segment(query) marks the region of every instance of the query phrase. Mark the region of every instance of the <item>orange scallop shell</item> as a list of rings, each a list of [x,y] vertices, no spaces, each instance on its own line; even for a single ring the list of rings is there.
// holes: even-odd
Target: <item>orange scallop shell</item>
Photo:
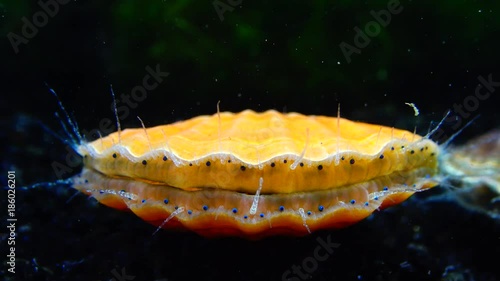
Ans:
[[[190,230],[205,236],[226,236],[231,235],[253,238],[279,234],[304,235],[317,230],[343,227],[363,219],[376,210],[400,203],[417,191],[424,190],[437,184],[432,178],[436,173],[439,148],[433,141],[407,131],[382,126],[350,121],[345,119],[321,116],[307,116],[296,113],[283,114],[272,110],[261,113],[247,110],[240,113],[222,113],[211,116],[200,116],[189,120],[151,128],[127,129],[79,146],[78,151],[84,158],[84,168],[81,174],[73,178],[74,187],[94,197],[102,203],[117,209],[130,210],[146,221],[160,227]]]

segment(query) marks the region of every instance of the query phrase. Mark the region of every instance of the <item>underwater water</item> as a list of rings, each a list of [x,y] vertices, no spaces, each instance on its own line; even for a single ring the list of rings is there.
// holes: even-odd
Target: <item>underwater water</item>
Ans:
[[[493,2],[373,1],[369,3],[348,1],[326,2],[205,1],[85,1],[43,0],[39,2],[3,1],[0,5],[0,29],[4,37],[0,44],[2,89],[0,94],[2,149],[0,178],[4,187],[15,174],[15,203],[4,188],[0,198],[2,229],[0,235],[2,264],[0,275],[2,280],[338,280],[500,280],[498,261],[489,257],[500,250],[500,229],[498,192],[483,182],[476,186],[459,178],[449,178],[441,185],[414,195],[401,204],[373,214],[363,221],[344,229],[317,232],[305,237],[274,237],[253,241],[236,237],[207,239],[194,234],[158,230],[130,213],[117,211],[102,205],[64,184],[41,185],[28,189],[22,187],[71,177],[81,171],[82,160],[56,136],[68,139],[58,119],[66,120],[50,88],[57,92],[69,114],[88,141],[116,131],[111,85],[116,97],[116,107],[122,129],[140,127],[139,117],[149,127],[217,112],[217,102],[222,111],[238,112],[248,108],[257,111],[270,109],[314,115],[336,116],[339,102],[341,116],[353,120],[401,128],[424,135],[450,112],[433,139],[441,144],[470,123],[443,152],[451,153],[451,148],[471,144],[466,142],[500,127],[499,11],[500,4]],[[490,159],[492,178],[498,178],[498,147],[488,146]],[[414,103],[420,111],[415,117],[414,109],[404,103]],[[463,149],[468,154],[477,150]]]

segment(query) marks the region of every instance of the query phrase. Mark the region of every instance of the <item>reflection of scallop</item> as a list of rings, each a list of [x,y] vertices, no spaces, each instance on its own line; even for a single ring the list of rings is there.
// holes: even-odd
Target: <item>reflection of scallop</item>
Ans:
[[[441,156],[440,169],[445,176],[451,181],[453,185],[462,187],[463,189],[456,191],[457,199],[466,206],[480,211],[484,211],[496,217],[500,217],[500,130],[496,130],[471,140],[464,145],[460,147],[453,149]]]
[[[82,174],[74,178],[74,187],[93,196],[103,204],[119,209],[129,209],[148,222],[164,228],[188,229],[206,236],[235,235],[254,238],[276,234],[303,235],[319,229],[336,228],[354,223],[368,216],[375,210],[400,203],[417,191],[437,185],[432,177],[437,171],[438,146],[430,140],[403,130],[321,116],[306,116],[295,113],[283,114],[273,111],[258,113],[248,110],[237,114],[225,113],[198,117],[182,122],[145,129],[128,129],[80,146],[77,151],[85,158]]]

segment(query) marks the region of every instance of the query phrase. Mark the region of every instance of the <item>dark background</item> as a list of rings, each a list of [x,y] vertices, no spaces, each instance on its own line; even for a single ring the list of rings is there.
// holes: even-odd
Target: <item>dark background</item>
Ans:
[[[16,52],[9,39],[15,34],[22,37],[23,17],[33,23],[33,15],[43,10],[36,1],[0,1],[0,82],[1,137],[6,141],[0,150],[3,171],[16,170],[18,187],[58,179],[50,164],[55,161],[66,162],[65,146],[38,122],[64,136],[54,112],[61,110],[45,83],[55,90],[82,130],[94,130],[103,118],[112,118],[110,84],[118,96],[130,93],[135,86],[141,85],[147,66],[171,73],[122,121],[122,127],[139,127],[138,115],[147,127],[214,113],[219,99],[222,111],[240,111],[247,108],[262,111],[269,109],[335,116],[340,102],[342,116],[350,119],[414,130],[425,135],[430,125],[440,121],[448,110],[456,117],[455,104],[462,104],[475,94],[479,76],[499,81],[500,4],[493,1],[399,1],[403,11],[391,17],[391,21],[348,63],[339,46],[343,42],[354,46],[355,28],[363,29],[373,18],[370,12],[384,10],[391,1],[243,1],[220,18],[211,1],[124,1],[72,1],[64,5]],[[231,238],[207,240],[192,234],[161,232],[151,236],[155,229],[131,215],[117,212],[78,195],[68,202],[75,192],[65,186],[18,191],[18,274],[8,276],[5,265],[0,271],[9,280],[114,280],[113,269],[124,269],[137,280],[185,280],[198,278],[206,280],[281,280],[283,272],[312,255],[319,237],[331,237],[341,247],[309,275],[318,280],[498,280],[497,264],[486,255],[500,251],[498,221],[466,209],[442,194],[450,190],[445,186],[415,196],[404,204],[381,212],[350,228],[298,238],[277,237],[255,242]],[[466,117],[450,118],[443,125],[444,135],[435,138],[441,142],[475,117],[480,116],[454,140],[455,146],[499,126],[499,90],[494,92]],[[404,102],[414,102],[421,111],[417,118]]]

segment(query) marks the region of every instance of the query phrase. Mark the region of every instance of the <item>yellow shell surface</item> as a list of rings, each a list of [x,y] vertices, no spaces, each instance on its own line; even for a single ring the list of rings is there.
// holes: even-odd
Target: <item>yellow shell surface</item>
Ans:
[[[226,113],[198,117],[182,122],[150,128],[127,129],[110,135],[81,147],[81,155],[91,154],[92,158],[86,163],[106,175],[130,177],[162,183],[185,190],[211,187],[253,193],[257,190],[260,176],[264,178],[263,193],[284,193],[328,189],[371,179],[375,177],[422,166],[436,167],[436,161],[428,161],[431,153],[437,154],[437,146],[431,141],[407,131],[324,116],[307,116],[296,113],[282,114],[272,110],[260,113],[247,110],[237,114]],[[162,161],[163,155],[173,161]]]

